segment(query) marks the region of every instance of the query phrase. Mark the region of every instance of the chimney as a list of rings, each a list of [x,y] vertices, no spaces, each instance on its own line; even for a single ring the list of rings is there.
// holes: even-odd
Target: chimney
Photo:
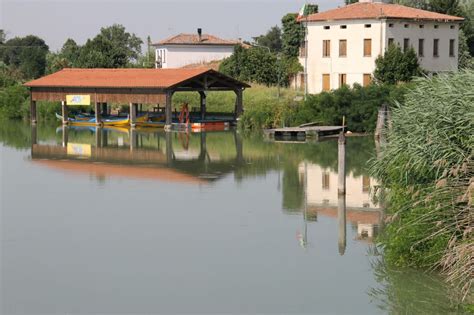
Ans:
[[[198,41],[201,42],[202,40],[202,29],[200,28],[197,29],[198,37]]]

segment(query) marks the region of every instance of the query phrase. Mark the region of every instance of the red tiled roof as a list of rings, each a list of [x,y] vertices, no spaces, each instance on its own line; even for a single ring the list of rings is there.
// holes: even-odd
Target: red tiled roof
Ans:
[[[231,46],[240,44],[240,41],[222,39],[212,35],[208,34],[202,34],[200,41],[198,34],[186,34],[182,33],[177,35],[176,35],[161,41],[157,43],[152,44],[153,46],[164,45],[218,45]]]
[[[60,71],[23,84],[28,87],[83,87],[128,88],[167,88],[197,76],[213,70],[208,68],[178,69],[85,69],[67,68]]]
[[[422,20],[445,21],[463,21],[464,19],[460,17],[443,14],[409,7],[395,4],[375,3],[356,3],[350,5],[327,11],[310,15],[306,18],[299,17],[298,21],[320,21],[341,20],[364,19],[399,19]]]

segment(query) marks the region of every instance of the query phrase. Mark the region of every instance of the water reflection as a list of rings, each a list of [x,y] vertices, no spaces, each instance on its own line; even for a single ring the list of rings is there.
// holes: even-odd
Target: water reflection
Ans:
[[[337,196],[337,142],[331,141],[309,144],[280,144],[263,141],[260,135],[242,135],[238,132],[178,133],[136,129],[59,127],[48,124],[32,127],[14,122],[5,122],[0,128],[0,141],[5,146],[25,149],[13,157],[26,156],[11,181],[29,179],[30,172],[47,176],[39,184],[23,188],[47,204],[48,191],[61,191],[47,209],[31,209],[21,200],[6,198],[4,214],[10,231],[4,235],[22,236],[27,240],[11,242],[4,253],[9,278],[3,281],[8,284],[10,301],[21,298],[25,288],[33,286],[29,280],[20,276],[27,270],[30,278],[49,272],[41,267],[61,260],[49,276],[70,279],[56,288],[43,278],[37,281],[46,287],[42,294],[68,292],[67,285],[76,284],[80,288],[88,288],[86,267],[80,266],[74,271],[67,267],[96,256],[95,262],[103,272],[95,274],[92,282],[103,290],[98,295],[116,303],[125,303],[103,293],[110,289],[109,284],[125,274],[131,285],[122,289],[131,296],[147,285],[150,298],[133,301],[152,305],[142,313],[152,313],[157,298],[150,295],[157,290],[168,299],[159,301],[175,312],[177,307],[168,303],[181,294],[186,297],[187,305],[201,305],[201,311],[221,300],[226,310],[242,310],[242,302],[227,298],[235,296],[249,305],[261,305],[247,312],[286,312],[363,313],[397,310],[393,304],[405,311],[414,299],[399,292],[417,287],[417,283],[407,284],[392,273],[382,273],[381,268],[374,264],[372,273],[366,254],[367,245],[376,237],[383,213],[381,206],[369,196],[378,183],[367,175],[366,163],[374,151],[374,142],[368,138],[351,138],[347,140],[346,196]],[[77,209],[72,201],[86,194],[90,200],[89,206]],[[37,264],[28,265],[27,259],[18,268],[14,260],[29,254]],[[352,297],[346,306],[330,298],[339,294]],[[82,252],[75,253],[69,245],[76,241]],[[133,268],[142,270],[143,279],[130,272]],[[195,292],[204,292],[213,298],[203,296],[193,299]],[[105,188],[99,194],[94,188],[94,182]],[[176,279],[190,279],[181,287]],[[30,234],[39,239],[38,243],[29,240]],[[435,287],[437,294],[443,294],[443,288]],[[78,296],[77,302],[92,300]],[[49,176],[52,169],[61,176]],[[429,283],[428,279],[419,279],[420,283]],[[370,305],[369,295],[377,304]],[[23,220],[32,216],[40,220]],[[35,296],[29,290],[25,297]],[[209,295],[201,286],[214,293]],[[72,185],[63,190],[60,185]],[[191,309],[177,308],[187,313]]]

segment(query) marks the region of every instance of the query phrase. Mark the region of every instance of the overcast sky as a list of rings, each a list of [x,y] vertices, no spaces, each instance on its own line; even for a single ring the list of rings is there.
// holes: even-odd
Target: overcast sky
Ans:
[[[60,48],[67,38],[72,38],[81,44],[98,33],[101,27],[118,23],[124,25],[129,32],[133,32],[146,41],[146,37],[150,35],[153,42],[157,41],[178,33],[194,33],[198,27],[202,28],[204,33],[210,33],[224,38],[233,39],[241,38],[249,39],[265,32],[272,26],[279,24],[282,16],[289,12],[298,12],[305,0],[208,0],[202,1],[194,0],[116,0],[0,0],[0,28],[5,30],[8,38],[33,34],[43,38],[53,51]],[[343,5],[344,0],[316,0],[308,2],[319,4],[321,11]]]

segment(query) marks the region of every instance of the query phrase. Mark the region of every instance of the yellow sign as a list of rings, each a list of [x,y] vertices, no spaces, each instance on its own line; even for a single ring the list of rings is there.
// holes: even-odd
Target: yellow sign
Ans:
[[[91,145],[89,144],[67,143],[67,154],[70,155],[81,156],[90,157],[91,155]]]
[[[69,105],[90,105],[90,95],[66,95],[66,104]]]

